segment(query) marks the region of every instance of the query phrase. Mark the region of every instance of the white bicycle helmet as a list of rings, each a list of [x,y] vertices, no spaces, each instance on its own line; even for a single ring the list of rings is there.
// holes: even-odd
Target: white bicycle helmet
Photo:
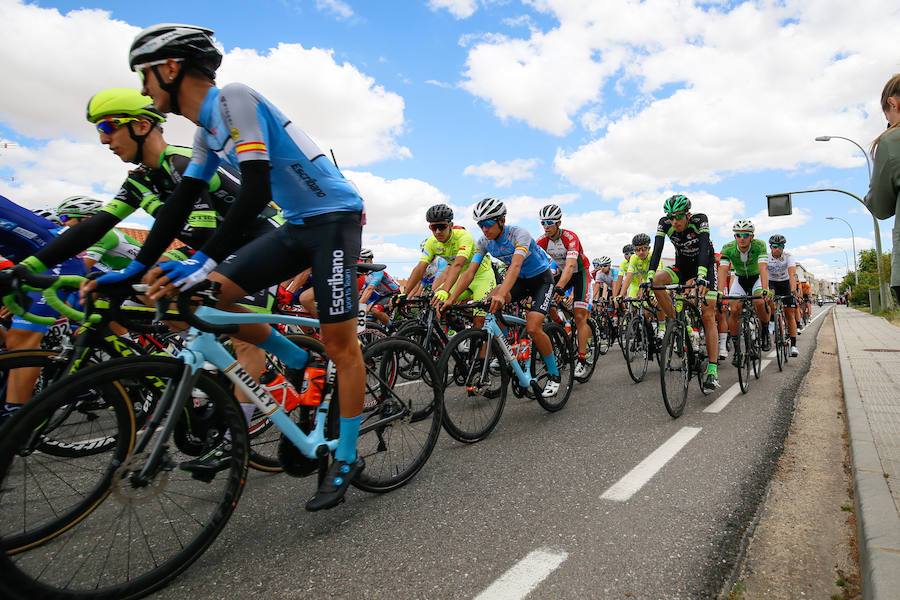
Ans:
[[[733,225],[733,233],[755,233],[755,227],[751,220],[747,219],[740,219]]]
[[[543,207],[539,212],[539,218],[542,220],[551,220],[560,221],[562,218],[562,211],[559,206],[554,204],[550,204]]]
[[[79,195],[69,197],[62,201],[56,209],[56,215],[70,217],[86,217],[94,215],[98,213],[103,205],[101,201],[87,196]]]
[[[603,267],[610,266],[612,261],[611,261],[610,257],[606,256],[601,256],[601,257],[594,259],[593,263],[594,267],[599,268]]]
[[[51,209],[41,208],[33,209],[32,208],[32,212],[38,216],[50,221],[58,225],[62,225],[61,221],[55,212]]]
[[[476,223],[486,219],[497,218],[502,217],[506,215],[506,208],[503,202],[494,198],[486,198],[477,203],[473,211],[473,217]]]
[[[359,260],[374,260],[374,255],[372,250],[365,248],[360,249]]]

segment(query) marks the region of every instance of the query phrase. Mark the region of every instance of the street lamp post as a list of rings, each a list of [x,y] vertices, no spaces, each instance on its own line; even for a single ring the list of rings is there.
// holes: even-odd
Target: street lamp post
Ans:
[[[882,305],[886,307],[891,306],[890,301],[891,296],[886,287],[884,280],[882,263],[881,259],[882,253],[880,230],[877,219],[873,216],[873,225],[874,229],[877,260],[876,259],[879,283],[879,295],[881,299]],[[832,192],[844,194],[853,198],[865,206],[862,198],[848,191],[834,188],[802,190],[768,195],[766,196],[771,199],[785,197],[789,197],[794,194],[827,192]]]
[[[890,293],[887,289],[887,283],[883,281],[882,254],[880,228],[876,217],[872,215],[875,238],[876,252],[876,263],[878,271],[879,285],[879,293],[882,306],[886,308],[891,306],[891,301],[892,297]],[[868,180],[871,184],[872,174],[872,167],[869,155],[862,146],[855,141],[849,138],[841,136],[817,136],[814,141],[822,141],[826,142],[832,139],[839,139],[847,141],[851,143],[857,147],[866,159],[868,176]],[[868,209],[864,202],[857,196],[838,190],[830,190],[833,191],[840,191],[854,197]]]
[[[830,216],[825,218],[828,220],[840,220],[847,224],[851,232],[852,245],[854,258],[854,275],[855,283],[858,287],[859,284],[858,275],[858,270],[857,253],[855,243],[855,235],[852,227],[849,222],[842,218],[838,217],[832,217]]]

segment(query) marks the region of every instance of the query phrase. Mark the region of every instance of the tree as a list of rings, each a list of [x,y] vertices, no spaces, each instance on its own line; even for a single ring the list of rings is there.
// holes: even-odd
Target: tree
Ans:
[[[860,251],[859,256],[859,284],[856,285],[853,273],[847,274],[838,285],[841,292],[849,288],[852,289],[851,302],[867,306],[869,305],[869,289],[878,289],[878,276],[876,262],[876,253],[874,249]],[[891,272],[891,254],[883,252],[882,257],[883,281],[886,283],[890,282]]]

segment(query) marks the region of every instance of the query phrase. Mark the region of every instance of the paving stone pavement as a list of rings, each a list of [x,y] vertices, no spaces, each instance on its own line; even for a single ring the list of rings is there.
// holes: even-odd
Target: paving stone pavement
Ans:
[[[838,344],[838,350],[850,435],[860,552],[860,567],[864,598],[871,599],[896,598],[900,587],[900,329],[881,318],[844,306],[837,306],[833,312]]]

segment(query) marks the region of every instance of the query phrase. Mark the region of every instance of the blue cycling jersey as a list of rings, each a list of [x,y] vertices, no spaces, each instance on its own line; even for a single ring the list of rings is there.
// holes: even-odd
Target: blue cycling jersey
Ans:
[[[375,292],[382,295],[385,295],[398,292],[401,288],[396,282],[385,270],[374,272],[370,272],[365,279],[365,286],[372,286]]]
[[[506,225],[497,240],[489,240],[482,236],[476,244],[475,251],[472,262],[480,264],[485,255],[489,254],[507,265],[511,264],[513,256],[517,254],[525,257],[518,278],[529,278],[540,274],[550,269],[550,258],[536,242],[526,229],[516,226]]]
[[[270,162],[272,194],[288,222],[302,224],[304,218],[334,212],[362,212],[363,202],[356,188],[325,155],[316,143],[266,99],[246,85],[233,83],[220,89],[216,87],[210,89],[201,107],[199,118],[201,126],[196,130],[191,162],[184,176],[209,181],[222,161],[238,169],[239,163],[248,160],[264,160]]]

